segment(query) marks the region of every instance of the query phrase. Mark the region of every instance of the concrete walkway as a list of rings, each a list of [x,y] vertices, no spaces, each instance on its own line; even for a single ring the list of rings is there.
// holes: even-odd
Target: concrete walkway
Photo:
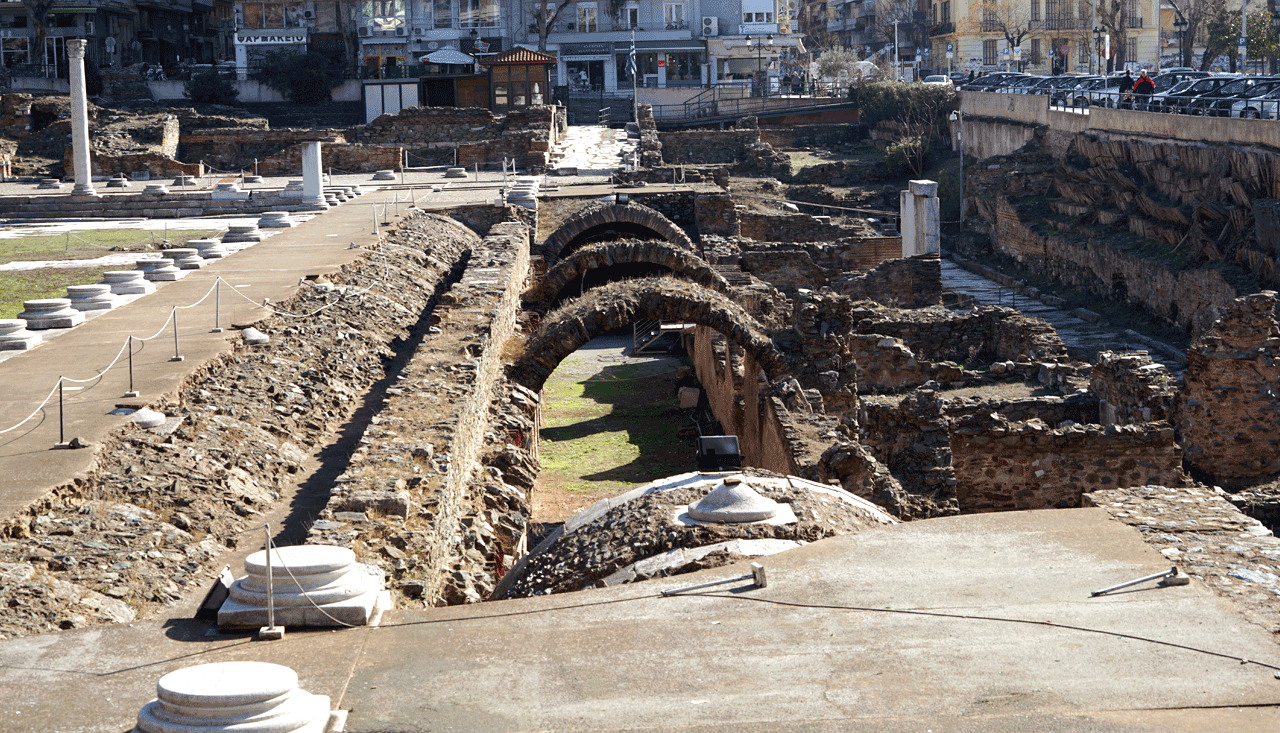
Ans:
[[[252,323],[267,314],[261,301],[282,302],[294,292],[301,277],[332,271],[363,254],[357,247],[368,247],[379,239],[374,227],[375,208],[407,194],[391,190],[370,192],[241,252],[211,264],[115,310],[103,313],[70,330],[45,331],[49,342],[0,362],[0,430],[7,430],[35,411],[35,417],[20,427],[0,435],[0,516],[7,516],[89,469],[95,449],[54,449],[62,436],[97,444],[128,418],[109,414],[119,405],[145,405],[176,389],[180,382],[213,356],[230,350],[240,337],[232,325]],[[134,343],[134,387],[142,394],[136,399],[124,397],[130,385],[127,352],[108,372],[102,372],[121,352],[129,335],[154,340]],[[102,376],[95,382],[65,385],[61,428],[57,396],[37,410],[62,377],[84,380]],[[175,351],[171,314],[177,306],[177,350],[183,361],[172,361]],[[219,276],[229,284],[197,306],[187,308],[209,294]],[[378,218],[395,220],[394,208]],[[211,333],[216,320],[227,331]],[[407,201],[398,210],[407,214]]]
[[[1280,683],[1274,676],[1280,653],[1267,631],[1249,624],[1199,583],[1166,589],[1148,585],[1093,599],[1089,591],[1168,568],[1168,561],[1146,545],[1134,528],[1109,520],[1101,509],[1080,509],[954,517],[902,524],[829,539],[766,559],[768,588],[732,585],[710,595],[663,598],[657,591],[741,574],[742,565],[639,584],[555,596],[448,608],[392,611],[379,629],[291,631],[277,643],[206,634],[207,624],[186,620],[191,609],[176,610],[172,618],[0,642],[0,731],[110,732],[126,731],[164,673],[196,664],[237,660],[271,661],[295,668],[305,690],[330,696],[335,707],[350,711],[346,731],[533,731],[537,730],[978,732],[1273,730],[1279,721]]]

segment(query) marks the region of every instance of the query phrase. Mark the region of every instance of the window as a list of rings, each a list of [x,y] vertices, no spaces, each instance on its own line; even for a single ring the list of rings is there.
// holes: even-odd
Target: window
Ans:
[[[1124,60],[1126,63],[1137,61],[1137,41],[1136,37],[1130,36],[1125,40],[1125,56]]]
[[[1138,9],[1137,0],[1126,0],[1127,27],[1132,28],[1142,28],[1142,20]]]
[[[405,19],[405,8],[403,0],[365,0],[362,9],[363,18],[367,24],[372,25],[375,30],[382,31],[393,31],[398,27],[403,26]],[[283,9],[279,6],[267,5],[266,27],[283,27],[275,24],[275,20],[270,12],[272,7]],[[280,22],[284,19],[281,13]]]
[[[461,22],[459,27],[466,28],[474,28],[479,27],[484,28],[495,27],[499,26],[499,6],[497,0],[460,0],[459,5]]]
[[[1059,14],[1060,10],[1058,0],[1044,0],[1045,24],[1046,28],[1051,29],[1057,29],[1059,26]]]
[[[984,32],[993,32],[997,30],[997,17],[995,12],[987,8],[983,8],[982,13],[981,26],[980,30]]]
[[[743,23],[771,23],[773,18],[773,12],[755,12],[753,13],[744,13],[743,18]]]
[[[1032,38],[1031,43],[1029,63],[1035,65],[1041,64],[1043,62],[1042,58],[1041,39],[1037,38]]]
[[[2,54],[2,62],[4,67],[11,67],[17,64],[25,64],[29,63],[28,38],[24,37],[17,38],[8,38],[2,39],[2,46],[0,46],[0,54]]]
[[[994,66],[997,62],[997,40],[983,40],[983,66]]]
[[[432,10],[434,18],[434,28],[450,28],[454,27],[454,19],[451,4],[451,0],[433,0],[432,5]]]
[[[639,27],[639,22],[638,18],[639,14],[638,7],[633,5],[625,8],[623,12],[623,18],[624,28],[630,29]]]
[[[951,22],[951,2],[948,0],[941,4],[941,16],[940,21],[943,25]]]
[[[687,23],[685,22],[684,3],[664,3],[664,22],[667,30],[676,30],[687,29]]]
[[[699,83],[701,79],[701,53],[666,53],[666,79],[669,86],[674,82],[692,82]]]
[[[577,30],[580,32],[595,32],[597,29],[597,6],[595,2],[588,3],[579,3],[577,7]]]
[[[1041,18],[1040,11],[1040,0],[1030,0],[1030,22],[1035,23],[1040,22]]]

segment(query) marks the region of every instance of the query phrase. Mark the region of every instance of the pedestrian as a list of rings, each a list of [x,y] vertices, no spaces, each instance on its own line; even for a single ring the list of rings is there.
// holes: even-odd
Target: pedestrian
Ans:
[[[1144,68],[1134,83],[1133,90],[1136,100],[1136,108],[1145,112],[1150,97],[1154,92],[1154,84],[1147,74]]]
[[[1117,106],[1125,107],[1130,98],[1134,84],[1134,80],[1129,69],[1126,69],[1123,77],[1120,81],[1119,90],[1119,98]]]
[[[971,69],[968,75],[968,77],[967,81],[969,82],[973,82],[976,76],[975,71],[976,70]]]

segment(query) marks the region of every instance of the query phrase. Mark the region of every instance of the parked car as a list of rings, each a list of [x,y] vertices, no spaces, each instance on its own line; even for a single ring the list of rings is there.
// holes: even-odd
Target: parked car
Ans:
[[[1088,75],[1070,74],[1058,75],[1050,78],[1051,80],[1041,93],[1047,93],[1051,96],[1050,105],[1055,106],[1066,106],[1072,102],[1074,89]]]
[[[1124,76],[1101,77],[1101,76],[1085,77],[1074,89],[1073,106],[1079,107],[1098,106],[1113,108],[1120,106],[1121,102],[1119,89]]]
[[[1174,86],[1184,81],[1188,80],[1206,78],[1210,76],[1210,72],[1204,71],[1197,71],[1189,69],[1174,69],[1163,72],[1157,75],[1152,78],[1155,92],[1158,93],[1166,92]]]
[[[1187,112],[1194,115],[1211,116],[1229,116],[1232,105],[1237,101],[1262,95],[1280,84],[1280,79],[1252,76],[1234,79],[1214,92],[1194,98],[1186,106]]]
[[[1278,107],[1280,107],[1280,84],[1260,96],[1238,101],[1232,105],[1229,113],[1231,117],[1255,119],[1276,119],[1280,118]]]
[[[1047,77],[1035,76],[1027,76],[1025,77],[1016,79],[1009,83],[995,90],[997,93],[1008,93],[1025,94],[1032,88],[1044,82]]]
[[[1191,102],[1202,95],[1215,93],[1224,86],[1235,80],[1228,77],[1212,76],[1202,79],[1196,80],[1189,86],[1178,92],[1171,90],[1160,99],[1160,107],[1152,107],[1157,111],[1176,113],[1187,113]],[[1152,104],[1155,105],[1157,95],[1153,95]]]
[[[926,77],[922,80],[924,84],[935,85],[943,85],[954,88],[954,84],[950,78],[944,75],[931,75]]]
[[[978,77],[962,86],[962,90],[990,91],[1009,82],[1012,78],[1026,76],[1026,75],[1019,72],[994,72]]]

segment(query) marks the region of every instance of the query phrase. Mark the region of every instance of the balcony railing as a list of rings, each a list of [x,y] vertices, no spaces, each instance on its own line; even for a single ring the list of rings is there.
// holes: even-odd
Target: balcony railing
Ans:
[[[933,26],[929,30],[929,37],[937,36],[955,33],[955,24],[949,22]]]

